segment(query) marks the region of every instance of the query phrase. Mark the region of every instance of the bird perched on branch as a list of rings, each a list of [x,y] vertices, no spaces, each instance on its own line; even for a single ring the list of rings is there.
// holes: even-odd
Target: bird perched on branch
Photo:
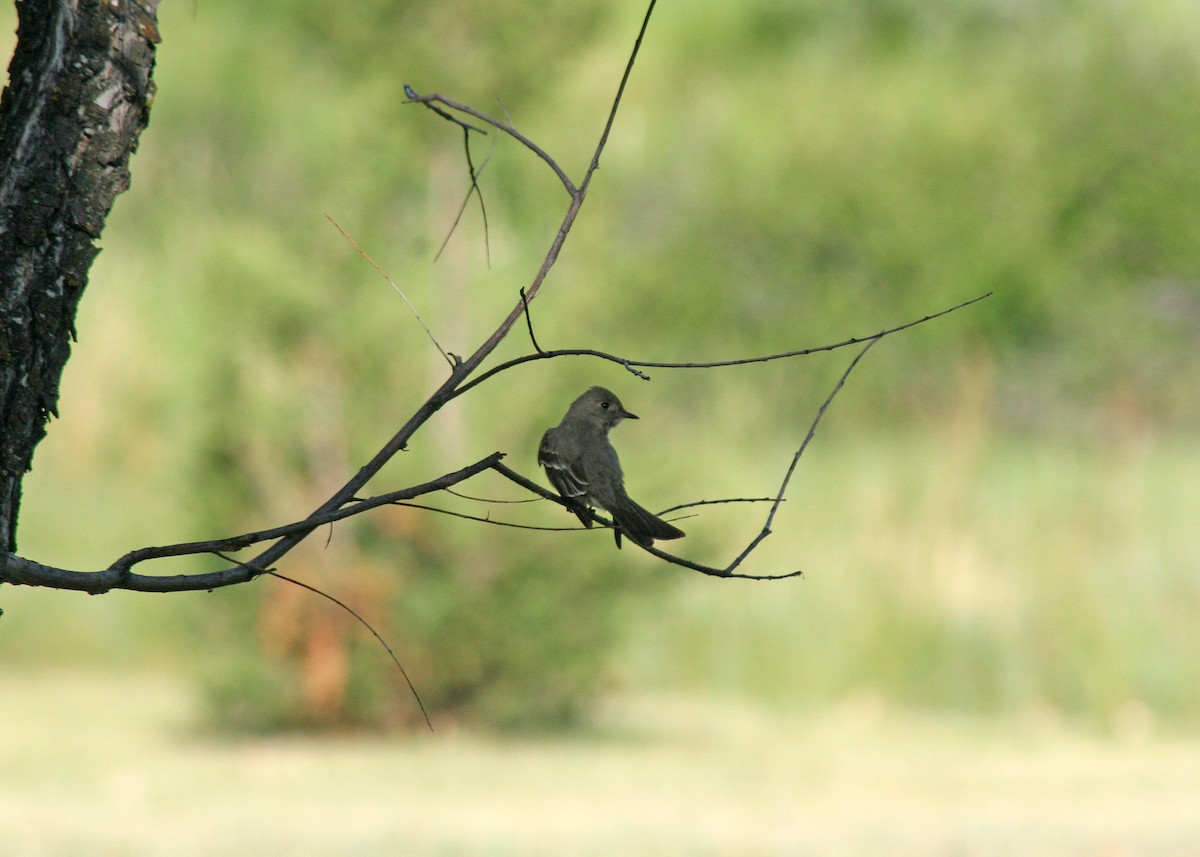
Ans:
[[[572,506],[572,510],[586,527],[592,527],[592,519],[586,507],[597,506],[609,512],[616,523],[615,537],[619,549],[622,533],[639,545],[650,547],[655,539],[665,540],[683,537],[685,533],[634,502],[625,491],[622,469],[616,452],[608,438],[608,432],[623,419],[639,419],[636,415],[627,411],[611,391],[599,386],[590,389],[573,402],[559,425],[546,431],[539,446],[538,461],[545,469],[552,485]]]

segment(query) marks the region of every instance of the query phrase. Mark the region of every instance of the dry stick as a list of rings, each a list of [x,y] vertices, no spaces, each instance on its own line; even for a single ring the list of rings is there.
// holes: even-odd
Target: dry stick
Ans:
[[[539,289],[557,258],[582,204],[585,192],[568,181],[573,200],[527,293],[484,343],[467,359],[455,363],[447,380],[430,396],[379,451],[352,478],[303,521],[269,531],[276,542],[251,561],[213,572],[158,577],[131,573],[130,568],[138,562],[160,557],[211,552],[215,549],[236,550],[267,539],[246,536],[137,550],[126,555],[102,572],[61,572],[28,560],[13,558],[7,570],[17,581],[51,579],[56,587],[100,593],[115,588],[160,592],[218,588],[244,582],[255,575],[246,569],[268,568],[320,525],[366,511],[365,502],[345,510],[341,507],[353,501],[358,491],[403,448],[420,427],[455,396],[456,389],[500,344]],[[490,123],[525,142],[562,176],[554,160],[505,123],[486,117]],[[609,120],[588,173],[594,171],[620,101],[620,90],[610,110]],[[636,45],[627,65],[621,89],[637,56]],[[408,89],[412,101],[435,100],[418,96]],[[458,105],[441,98],[436,99],[458,110]]]
[[[102,572],[63,572],[55,583],[62,588],[101,592],[114,588],[160,592],[216,588],[244,581],[270,567],[263,559],[274,552],[270,549],[251,562],[238,562],[235,567],[219,571],[167,577],[133,574],[130,569],[138,563],[158,558],[238,550],[264,541],[298,539],[320,526],[360,514],[373,508],[443,489],[469,478],[486,469],[493,469],[525,488],[545,498],[561,504],[563,500],[500,463],[503,454],[498,452],[467,467],[424,484],[366,499],[359,499],[351,495],[341,502],[355,505],[319,510],[307,519],[282,526],[220,539],[144,548],[127,553]],[[784,491],[799,459],[810,441],[822,416],[859,360],[875,342],[887,335],[886,330],[872,338],[851,364],[819,411],[789,470],[763,531],[747,550],[723,571],[694,563],[650,547],[650,552],[676,564],[718,576],[752,577],[730,573],[768,533]],[[47,571],[47,567],[22,559],[16,571],[26,571],[32,580]],[[612,526],[603,516],[593,516],[604,525]]]
[[[582,507],[532,481],[516,471],[497,461],[492,464],[491,468],[516,484],[541,497],[562,506],[570,511],[574,511],[578,508],[585,508],[593,520],[605,527],[612,528],[616,524],[589,507]],[[573,527],[569,530],[579,529]]]
[[[658,512],[657,516],[662,517],[673,512],[700,506],[711,505],[743,503],[773,503],[777,499],[774,497],[761,497],[759,498],[725,498],[706,500],[693,501],[673,506]]]
[[[474,166],[471,154],[469,132],[464,127],[464,146],[470,181],[470,186],[463,198],[452,224],[434,257],[435,262],[439,261],[441,256],[458,226],[472,195],[477,196],[480,206],[484,230],[485,250],[488,268],[491,268],[490,255],[490,243],[488,219],[485,202],[477,182],[478,177],[486,167],[494,153],[497,138],[493,137],[492,147],[484,161],[477,170]]]
[[[441,99],[436,96],[429,98],[420,96],[407,83],[402,86],[406,96],[410,102],[423,103],[436,114],[467,131],[472,131],[486,135],[486,131],[463,121],[436,106],[432,101]]]
[[[466,500],[488,504],[514,505],[538,502],[541,498],[507,499],[487,498],[468,494],[447,488],[444,492],[453,496]]]
[[[629,59],[626,66],[599,142],[579,190],[580,194],[584,194],[595,172],[598,168],[600,158],[614,123],[618,107],[631,74],[635,59],[639,53],[646,32],[656,4],[656,0],[650,0]]]
[[[415,92],[410,85],[405,84],[404,89],[410,103],[418,103],[424,105],[442,117],[463,127],[481,133],[487,133],[480,129],[459,120],[436,105],[441,104],[451,109],[474,117],[509,135],[530,150],[553,170],[568,193],[573,197],[578,193],[578,189],[555,160],[539,146],[508,123],[504,122],[467,105],[438,94],[421,95]]]
[[[352,246],[359,252],[394,289],[400,296],[432,342],[452,368],[456,364],[441,346],[412,303],[391,277],[382,268],[332,216],[326,213],[326,217]]]
[[[377,473],[440,408],[480,380],[496,373],[496,368],[467,386],[463,383],[497,347],[539,291],[576,218],[603,151],[655,5],[651,0],[585,178],[577,189],[550,156],[510,126],[441,96],[419,96],[407,88],[411,100],[424,102],[437,113],[462,127],[479,130],[435,107],[434,101],[481,119],[523,143],[545,161],[562,178],[573,199],[529,290],[499,326],[469,358],[455,362],[449,376],[360,471],[305,520],[267,531],[224,539],[132,551],[102,572],[76,572],[52,568],[15,556],[5,557],[5,574],[8,581],[100,593],[115,588],[154,592],[208,589],[245,582],[267,569],[319,526],[358,514],[374,506],[406,496],[412,497],[458,483],[484,469],[494,469],[536,493],[561,504],[561,499],[500,464],[500,452],[469,467],[426,484],[363,501],[356,501],[357,492]],[[212,572],[166,576],[139,575],[130,570],[136,563],[159,557],[239,549],[265,540],[278,540],[250,562],[238,562],[234,567]],[[687,364],[636,362],[595,351],[548,352],[544,355],[589,354],[616,362],[630,369],[634,365],[670,367],[698,367],[757,362],[836,348],[865,340],[857,339],[828,346],[745,360]],[[705,573],[726,576],[751,577],[730,574],[734,565],[722,572],[650,548],[662,558]],[[875,335],[872,340],[945,314],[950,310]],[[602,516],[592,515],[603,524],[611,526]]]
[[[599,358],[622,366],[632,373],[645,380],[649,380],[649,376],[633,367],[674,369],[717,368],[767,362],[818,353],[832,351],[881,338],[925,323],[955,312],[990,297],[994,293],[988,292],[932,314],[878,332],[869,336],[853,337],[839,342],[772,354],[716,361],[696,362],[670,362],[632,359],[593,349],[560,349],[548,351],[542,349],[534,342],[536,353],[521,356],[498,364],[460,387],[454,395],[459,396],[501,372],[529,362],[568,356],[583,356]],[[527,317],[532,339],[532,321]]]
[[[508,528],[555,532],[586,531],[584,527],[558,527],[531,525],[494,519],[489,516],[479,516],[433,506],[407,501],[395,501],[389,505],[411,508],[438,513],[457,518]],[[531,501],[509,501],[512,502],[532,502]]]
[[[417,702],[426,723],[431,732],[435,731],[427,710],[416,688],[393,650],[383,637],[376,631],[374,627],[359,614],[345,603],[334,596],[315,587],[274,570],[264,572],[284,581],[314,593],[330,601],[347,612],[366,628],[385,649],[402,675],[412,695]]]
[[[454,366],[447,379],[358,473],[313,513],[311,519],[339,508],[350,500],[398,452],[403,449],[416,431],[456,395],[456,391],[504,339],[523,312],[528,302],[534,299],[558,257],[586,196],[586,192],[606,144],[628,80],[636,60],[655,5],[655,0],[651,0],[626,66],[602,133],[582,182],[576,189],[555,161],[542,150],[510,126],[470,109],[460,111],[480,118],[517,139],[541,157],[560,176],[571,195],[571,202],[547,253],[525,295],[496,329],[471,356]],[[278,541],[255,558],[255,565],[268,567],[301,542],[308,532],[301,532]],[[460,106],[439,97],[424,99],[406,86],[406,94],[414,101],[438,101],[455,110]]]
[[[531,314],[529,308],[525,289],[522,287],[519,292],[524,309],[524,313],[527,324],[527,327],[531,343],[536,353],[540,355],[544,353],[537,341],[535,336]]]
[[[353,498],[358,488],[351,488],[357,483],[360,487],[398,451],[404,447],[408,439],[440,406],[437,402],[440,394],[452,394],[454,388],[464,380],[500,342],[511,328],[517,314],[523,311],[527,313],[529,300],[536,296],[547,273],[556,260],[567,235],[581,206],[591,179],[599,165],[599,160],[608,138],[626,85],[638,53],[656,1],[651,0],[616,94],[603,131],[582,184],[576,190],[554,161],[534,144],[509,126],[504,127],[489,118],[493,125],[509,132],[542,156],[564,183],[572,197],[572,203],[547,256],[537,274],[528,294],[522,289],[520,294],[521,302],[509,315],[498,330],[466,362],[451,361],[451,376],[426,404],[366,467],[362,468],[358,474],[318,510],[310,519],[324,511],[336,509]],[[265,564],[273,560],[273,555],[282,556],[308,534],[301,533],[277,543],[258,557],[255,562]],[[343,603],[344,608],[361,621],[376,636],[396,662],[418,702],[431,730],[432,726],[420,698],[404,670],[388,645],[365,620]],[[472,128],[464,123],[458,122],[464,129],[464,139],[472,186],[478,194],[482,206],[483,200],[476,181],[476,174],[470,157],[469,132]],[[469,518],[499,525],[517,526],[429,507],[422,507],[460,517]],[[297,581],[291,581],[337,603],[342,604],[335,597]],[[428,105],[449,121],[458,121],[438,109],[433,105]],[[416,94],[405,84],[406,94],[412,97]],[[418,422],[414,421],[426,410],[428,414]],[[415,309],[409,304],[410,308],[420,321]],[[434,339],[435,344],[445,357],[444,352]],[[486,228],[486,209],[483,213]],[[364,504],[360,503],[354,508],[358,509]],[[427,327],[426,332],[433,338]],[[447,401],[453,396],[447,395]],[[408,302],[401,291],[401,296]]]
[[[110,568],[127,571],[134,565],[151,559],[238,550],[266,541],[270,541],[345,519],[379,507],[442,490],[466,480],[490,468],[492,463],[503,458],[505,453],[495,452],[473,464],[425,483],[367,498],[351,498],[354,504],[297,522],[216,540],[191,542],[159,547],[149,547],[129,552],[116,561]]]
[[[761,576],[741,575],[732,573],[772,531],[771,526],[779,507],[784,501],[784,496],[800,459],[814,436],[817,428],[829,407],[842,388],[851,373],[865,355],[886,334],[880,334],[869,341],[852,360],[820,407],[809,428],[803,441],[793,457],[761,531],[733,561],[723,570],[710,569],[717,576],[753,579],[777,579],[794,576],[802,576],[802,571],[776,576]],[[652,554],[669,559],[672,555],[652,547],[641,546]]]
[[[739,574],[734,571],[772,531],[771,526],[779,507],[785,500],[784,496],[800,459],[814,436],[817,428],[829,407],[841,390],[849,376],[869,349],[888,334],[882,333],[871,338],[850,363],[818,410],[799,448],[793,457],[778,492],[774,498],[767,498],[772,505],[762,529],[733,561],[723,569],[705,565],[675,555],[652,546],[638,545],[649,553],[670,563],[716,577],[759,580],[777,580],[804,575],[801,570],[775,575],[757,575]],[[526,478],[497,460],[491,468],[524,488],[569,508],[566,501]],[[591,515],[596,521],[611,527],[611,522],[589,509]],[[725,501],[699,501],[696,505],[709,502],[729,502]]]
[[[14,555],[1,556],[6,582],[18,585],[35,585],[99,594],[115,589],[148,592],[168,592],[209,590],[245,582],[269,569],[269,563],[260,561],[238,562],[232,567],[216,571],[166,576],[136,574],[131,569],[138,563],[166,557],[211,554],[220,556],[224,552],[240,550],[255,544],[308,533],[320,526],[357,515],[376,507],[438,491],[462,482],[488,469],[503,457],[503,453],[495,452],[473,464],[425,483],[363,500],[350,507],[329,510],[283,526],[219,539],[137,549],[122,556],[106,569],[97,571],[74,571],[51,567]]]
[[[408,86],[405,93],[463,129],[465,134],[482,131],[439,108],[438,104],[475,117],[512,136],[540,157],[559,176],[572,201],[527,294],[522,289],[520,302],[467,361],[448,356],[422,321],[427,333],[451,366],[450,376],[358,473],[304,521],[242,536],[132,551],[102,572],[75,572],[52,568],[15,556],[4,557],[8,582],[48,585],[91,592],[103,592],[113,588],[158,592],[208,589],[244,582],[267,572],[330,599],[364,622],[404,672],[395,654],[363,618],[333,596],[271,570],[270,564],[287,553],[316,528],[362,512],[402,495],[415,496],[455,484],[489,466],[557,502],[562,501],[500,464],[500,452],[472,466],[417,487],[366,500],[357,500],[356,494],[440,408],[464,390],[463,383],[496,348],[522,313],[528,314],[528,303],[536,296],[575,221],[608,140],[626,86],[656,4],[650,1],[601,135],[582,183],[577,188],[549,155],[510,125],[440,96],[419,96]],[[211,552],[234,566],[217,572],[160,577],[135,574],[130,570],[137,563],[153,558]],[[268,539],[279,539],[250,563],[229,559],[221,551],[239,549]],[[650,552],[677,564],[712,574],[723,573],[650,548]],[[733,569],[753,547],[753,543],[721,576],[767,579],[759,576],[731,574]],[[616,361],[642,377],[632,366],[640,364],[596,352],[582,352]],[[754,545],[765,536],[782,496],[783,487],[765,527]],[[409,303],[399,288],[360,247],[361,252]],[[467,150],[473,188],[479,191],[468,145]],[[727,365],[748,360],[696,365]],[[357,246],[335,221],[337,228]],[[789,471],[789,478],[803,446]],[[798,572],[770,578],[795,576]],[[428,716],[417,694],[428,724]],[[595,515],[601,523],[612,524]]]
[[[488,117],[490,124],[509,133],[540,155],[562,180],[572,198],[571,205],[527,294],[522,290],[520,303],[475,353],[465,361],[451,360],[451,375],[377,455],[310,517],[310,521],[321,514],[334,511],[353,499],[358,490],[399,451],[405,448],[408,439],[452,396],[454,391],[502,341],[520,313],[527,309],[528,301],[535,297],[557,257],[581,206],[614,122],[622,96],[655,5],[655,0],[651,0],[600,138],[582,184],[576,189],[556,163],[538,147],[510,126],[504,126]],[[254,565],[263,569],[289,551],[313,530],[309,529],[276,542],[254,560]],[[463,126],[472,185],[478,191],[474,168],[470,165],[469,126],[455,119],[432,104],[426,104],[445,118]],[[368,624],[369,629],[387,649],[404,675],[431,729],[427,712],[407,675],[387,644]],[[338,603],[333,597],[296,581],[292,581]],[[416,94],[406,85],[406,93],[411,98]],[[361,620],[347,605],[342,606]],[[472,116],[476,111],[466,110]]]
[[[331,594],[304,582],[281,573],[273,569],[248,568],[258,575],[269,575],[320,596],[344,610],[368,630],[383,647],[397,667],[418,705],[430,732],[435,731],[429,714],[418,691],[392,648],[386,641],[364,617],[344,602]],[[219,551],[211,551],[214,555],[227,562],[244,565],[234,558],[230,557]]]

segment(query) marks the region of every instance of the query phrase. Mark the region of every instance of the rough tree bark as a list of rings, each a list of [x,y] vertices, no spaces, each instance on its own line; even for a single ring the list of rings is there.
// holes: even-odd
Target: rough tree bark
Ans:
[[[60,379],[75,335],[74,320],[106,218],[116,196],[129,187],[128,161],[147,122],[153,94],[152,73],[158,36],[156,17],[158,0],[17,0],[18,40],[0,106],[0,552],[14,552],[22,482],[51,415],[56,415]]]

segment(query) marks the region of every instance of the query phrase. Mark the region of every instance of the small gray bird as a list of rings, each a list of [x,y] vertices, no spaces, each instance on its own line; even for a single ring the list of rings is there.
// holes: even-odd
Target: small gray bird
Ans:
[[[636,415],[625,410],[618,398],[609,390],[597,386],[590,389],[573,402],[559,425],[546,431],[539,446],[538,461],[545,469],[551,483],[561,496],[577,507],[572,510],[586,527],[592,527],[592,521],[584,506],[599,506],[611,514],[617,526],[616,539],[619,548],[621,532],[640,545],[651,546],[655,539],[669,540],[682,537],[686,534],[634,502],[625,491],[622,469],[616,452],[608,438],[608,432],[623,419],[639,419]]]

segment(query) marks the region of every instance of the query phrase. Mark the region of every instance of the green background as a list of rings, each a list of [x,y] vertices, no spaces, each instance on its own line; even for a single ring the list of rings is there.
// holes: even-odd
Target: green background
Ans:
[[[1047,708],[1108,728],[1133,710],[1179,725],[1200,716],[1196,511],[1200,506],[1200,348],[1200,19],[1184,0],[1012,3],[990,0],[664,3],[656,14],[587,204],[533,310],[542,347],[591,347],[647,360],[711,360],[813,346],[873,333],[991,290],[987,302],[883,341],[855,372],[801,463],[786,506],[747,572],[807,571],[805,579],[771,584],[712,580],[612,546],[608,536],[508,531],[412,510],[390,510],[314,538],[280,568],[353,604],[387,636],[441,721],[520,730],[576,724],[607,693],[689,692],[801,709],[865,695],[902,706],[1001,713]],[[333,216],[406,292],[447,351],[469,354],[511,308],[547,250],[568,201],[549,170],[509,139],[474,143],[490,229],[473,201],[435,263],[467,187],[460,132],[402,96],[405,82],[508,117],[577,179],[590,158],[641,16],[639,4],[226,2],[164,3],[153,115],[101,242],[55,422],[26,481],[20,552],[41,562],[92,570],[135,547],[238,532],[300,518],[346,480],[444,377],[445,366],[397,295],[325,219]],[[199,683],[210,721],[233,729],[412,727],[417,712],[383,652],[344,615],[308,594],[267,579],[239,591],[166,596],[0,591],[0,660],[183,672]],[[377,492],[423,480],[501,449],[512,466],[536,479],[536,440],[586,385],[609,385],[642,420],[614,433],[635,498],[654,509],[692,500],[773,494],[816,409],[852,355],[843,351],[764,366],[655,372],[648,384],[610,364],[576,358],[536,363],[499,377],[438,415],[371,486]],[[761,528],[763,509],[731,506],[685,520],[684,555],[721,566]],[[447,507],[542,525],[569,524],[561,509],[436,499]],[[477,496],[516,498],[501,480],[463,486]],[[518,328],[496,357],[529,350]]]

